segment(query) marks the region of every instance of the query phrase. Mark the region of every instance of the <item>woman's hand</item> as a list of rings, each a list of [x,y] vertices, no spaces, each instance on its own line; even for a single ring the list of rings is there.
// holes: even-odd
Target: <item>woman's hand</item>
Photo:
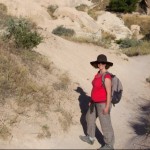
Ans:
[[[109,113],[109,107],[105,107],[103,110],[103,114],[105,115]]]
[[[90,107],[91,103],[91,102],[89,102],[88,104]]]

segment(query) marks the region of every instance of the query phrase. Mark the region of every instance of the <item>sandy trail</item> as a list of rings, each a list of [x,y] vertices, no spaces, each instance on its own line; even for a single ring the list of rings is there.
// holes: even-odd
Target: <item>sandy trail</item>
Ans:
[[[128,58],[128,62],[126,59],[126,56],[122,54],[119,54],[112,50],[107,50],[96,46],[84,44],[80,44],[66,41],[60,38],[56,39],[55,37],[55,44],[53,44],[52,39],[46,41],[51,44],[45,44],[48,46],[46,47],[42,44],[38,47],[37,51],[47,56],[60,68],[64,70],[68,71],[71,76],[73,81],[78,82],[80,87],[90,96],[91,83],[93,76],[97,71],[90,66],[89,62],[96,59],[97,55],[103,53],[107,55],[110,61],[114,62],[114,67],[111,68],[110,71],[117,75],[121,80],[123,82],[124,90],[123,100],[116,107],[112,109],[112,120],[115,132],[116,140],[115,148],[124,148],[129,139],[135,135],[132,129],[129,125],[129,121],[134,114],[135,117],[136,104],[140,103],[140,98],[150,99],[149,88],[145,81],[146,77],[148,77],[150,73],[148,69],[150,65],[150,56],[145,56],[134,58]],[[81,148],[84,144],[87,149],[87,144],[81,142],[78,136],[83,133],[81,125],[77,127],[73,127],[68,135],[66,135],[64,140],[59,145],[60,148],[72,148],[72,146],[75,148]],[[78,144],[71,144],[71,141],[78,141]],[[96,143],[95,146],[96,147],[100,144]],[[97,123],[98,127],[99,125],[98,121]],[[79,142],[81,144],[79,147]],[[89,148],[94,148],[90,146]],[[144,76],[143,74],[144,71]],[[138,82],[138,87],[137,85]],[[56,147],[57,148],[58,144]]]

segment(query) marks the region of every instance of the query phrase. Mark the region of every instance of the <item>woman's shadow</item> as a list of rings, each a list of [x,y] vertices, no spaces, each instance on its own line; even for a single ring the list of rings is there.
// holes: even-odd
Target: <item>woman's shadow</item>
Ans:
[[[86,118],[86,114],[87,112],[89,107],[89,103],[91,99],[92,98],[86,95],[86,94],[81,87],[77,87],[77,89],[75,91],[80,94],[78,100],[79,100],[79,104],[81,112],[80,122],[81,124],[85,135],[87,135],[87,127]],[[102,133],[101,133],[97,127],[96,125],[96,131],[95,136],[98,141],[101,145],[104,145],[105,144]]]

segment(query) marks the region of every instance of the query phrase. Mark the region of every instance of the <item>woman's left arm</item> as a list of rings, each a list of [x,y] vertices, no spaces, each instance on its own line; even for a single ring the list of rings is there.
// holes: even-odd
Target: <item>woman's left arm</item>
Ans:
[[[107,98],[106,106],[103,112],[104,114],[108,114],[109,112],[109,110],[111,102],[111,79],[109,78],[105,78],[105,86],[106,90]]]

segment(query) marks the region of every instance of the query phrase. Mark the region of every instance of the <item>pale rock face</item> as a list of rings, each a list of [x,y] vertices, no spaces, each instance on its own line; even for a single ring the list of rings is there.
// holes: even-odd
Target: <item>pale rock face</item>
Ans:
[[[89,1],[87,0],[49,0],[49,4],[50,3],[54,5],[57,5],[63,7],[73,7],[77,6],[81,4],[85,4],[89,6],[93,4]]]
[[[98,39],[96,38],[100,39],[101,37],[101,32],[100,28],[96,22],[86,13],[84,12],[78,11],[74,8],[66,7],[61,7],[57,9],[53,15],[59,20],[61,19],[60,24],[60,25],[64,25],[69,28],[71,28],[75,30],[77,38],[78,37],[88,37],[94,39],[92,38]],[[66,19],[64,18],[69,18],[67,19],[71,21],[66,22]]]
[[[140,26],[138,25],[131,25],[131,31],[133,35],[137,38],[139,36],[140,32]]]
[[[147,14],[150,15],[150,0],[145,0],[145,1],[147,5]]]
[[[98,15],[97,23],[102,30],[109,32],[117,38],[115,39],[123,39],[128,37],[129,39],[132,35],[132,34],[130,30],[125,26],[123,20],[122,20],[116,16],[116,15],[109,12],[103,12],[99,17]]]

